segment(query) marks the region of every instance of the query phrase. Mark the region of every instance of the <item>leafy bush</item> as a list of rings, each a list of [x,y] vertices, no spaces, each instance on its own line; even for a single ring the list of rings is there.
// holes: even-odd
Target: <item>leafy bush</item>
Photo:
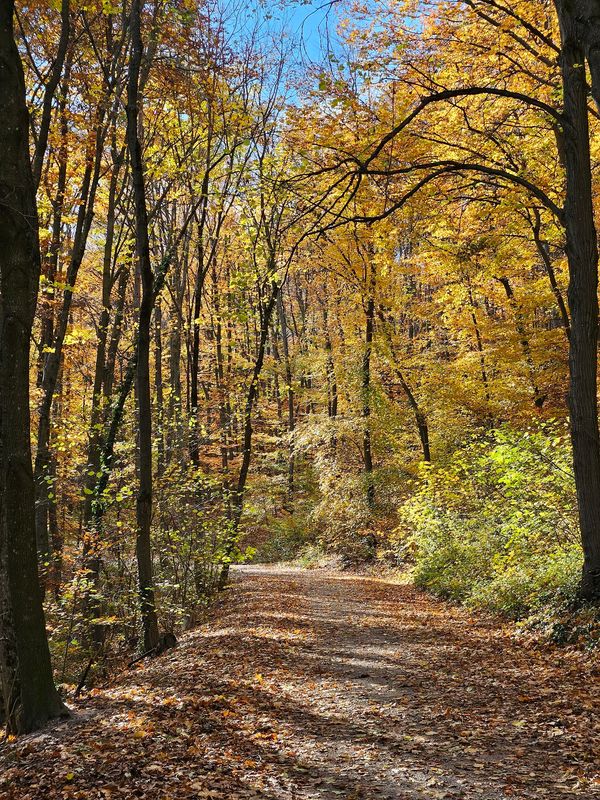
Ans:
[[[47,598],[46,612],[50,634],[50,645],[60,682],[76,683],[93,653],[95,663],[87,685],[93,682],[93,673],[106,674],[117,668],[139,643],[140,624],[135,542],[136,527],[134,470],[121,469],[116,480],[105,493],[106,507],[101,540],[96,551],[102,566],[102,583],[99,589],[90,578],[86,564],[75,548],[64,549],[62,566],[63,572],[61,592]],[[199,619],[216,591],[221,568],[227,560],[243,561],[252,556],[252,551],[227,553],[227,544],[233,533],[226,495],[219,480],[190,465],[174,462],[155,480],[156,494],[152,530],[155,599],[162,627],[168,631],[177,631],[195,623]],[[91,625],[96,629],[95,637],[90,634]]]
[[[308,537],[306,516],[299,511],[292,514],[270,518],[268,534],[257,546],[254,560],[260,563],[286,562],[294,559],[305,545]]]
[[[388,510],[382,501],[389,493],[389,476],[382,476],[377,468],[370,476],[373,485],[376,501],[371,508],[367,496],[368,483],[365,476],[362,455],[362,442],[364,423],[361,417],[352,417],[332,419],[316,415],[296,430],[295,449],[296,454],[309,455],[312,460],[312,469],[316,478],[307,519],[308,526],[324,550],[340,558],[343,567],[370,561],[375,557],[378,537],[377,517]]]
[[[331,557],[322,544],[317,543],[313,544],[306,544],[300,552],[296,560],[298,566],[308,569],[313,569],[331,561]]]
[[[553,421],[522,431],[504,426],[487,434],[483,439],[474,439],[454,454],[447,465],[424,468],[412,494],[400,507],[400,525],[397,532],[397,548],[411,551],[415,559],[414,578],[417,584],[440,595],[490,609],[518,619],[548,606],[557,607],[575,596],[582,560],[578,534],[575,491],[570,458],[570,446],[565,427]]]

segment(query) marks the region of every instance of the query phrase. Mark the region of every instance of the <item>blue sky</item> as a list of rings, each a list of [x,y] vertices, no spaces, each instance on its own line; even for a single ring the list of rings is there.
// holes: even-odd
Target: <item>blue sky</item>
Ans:
[[[319,0],[298,6],[291,11],[291,27],[296,27],[298,36],[301,37],[307,56],[312,60],[318,60],[322,52],[322,47],[327,36],[335,37],[336,19],[336,8],[324,0]]]
[[[300,43],[302,53],[297,53],[310,61],[320,61],[329,36],[331,45],[335,46],[331,39],[335,39],[337,12],[337,3],[330,0],[310,0],[306,3],[301,0],[289,0],[285,3],[271,2],[264,0],[253,0],[253,10],[259,19],[263,19],[274,29],[284,27],[289,36]]]

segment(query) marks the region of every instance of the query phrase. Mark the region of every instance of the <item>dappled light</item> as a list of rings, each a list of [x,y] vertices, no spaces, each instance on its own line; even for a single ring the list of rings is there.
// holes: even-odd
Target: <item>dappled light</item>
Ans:
[[[318,571],[313,573],[267,568],[245,568],[235,574],[232,586],[205,626],[186,636],[175,651],[119,679],[118,685],[94,691],[75,706],[73,721],[9,746],[1,795],[9,800],[31,797],[315,798],[429,798],[588,798],[596,791],[598,749],[595,689],[581,686],[586,667],[580,656],[562,655],[516,641],[493,620],[484,620],[417,592],[409,586]]]

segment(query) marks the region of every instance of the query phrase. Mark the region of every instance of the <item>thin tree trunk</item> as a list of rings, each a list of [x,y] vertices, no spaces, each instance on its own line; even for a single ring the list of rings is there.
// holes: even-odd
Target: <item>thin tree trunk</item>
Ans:
[[[208,268],[206,263],[204,243],[204,231],[206,222],[208,193],[210,179],[209,156],[207,151],[207,162],[202,184],[201,197],[202,208],[198,224],[198,264],[193,296],[192,343],[190,374],[190,413],[192,417],[192,422],[190,434],[190,459],[196,467],[199,463],[199,422],[198,418],[199,388],[200,329],[200,316],[204,283]]]
[[[115,309],[111,332],[108,342],[105,371],[105,376],[103,386],[103,394],[104,402],[109,401],[112,395],[113,387],[116,371],[116,362],[119,344],[122,337],[124,314],[127,286],[131,276],[132,269],[128,268],[122,267],[118,279],[116,297],[114,307]]]
[[[227,413],[224,380],[224,362],[222,336],[222,316],[216,267],[213,262],[211,274],[212,284],[213,304],[215,315],[214,332],[216,361],[215,362],[215,382],[219,406],[219,426],[221,461],[221,470],[225,476],[228,471]]]
[[[570,323],[569,314],[561,291],[558,285],[553,265],[549,253],[547,243],[542,240],[541,235],[541,221],[539,212],[536,208],[534,211],[534,219],[529,221],[532,227],[534,241],[539,254],[549,279],[552,290],[555,297],[567,339],[570,339]]]
[[[369,509],[373,509],[375,501],[375,488],[373,480],[373,464],[370,419],[371,415],[371,361],[373,345],[375,310],[375,299],[374,295],[375,285],[375,271],[373,265],[370,266],[371,276],[369,282],[365,313],[365,341],[362,366],[362,406],[363,428],[363,455],[366,486],[366,498]]]
[[[326,366],[326,370],[328,389],[328,417],[333,418],[337,417],[338,405],[338,394],[332,345],[328,322],[328,313],[325,304],[322,309],[324,332],[325,350],[327,355]]]
[[[283,352],[286,386],[288,426],[287,426],[290,437],[288,461],[288,492],[289,500],[292,501],[294,492],[294,473],[295,463],[293,442],[291,438],[295,428],[295,395],[292,380],[293,381],[289,348],[289,333],[286,316],[283,298],[283,293],[281,290],[278,295],[277,302],[279,321],[281,331],[282,347]]]
[[[386,334],[390,351],[394,364],[393,368],[402,389],[414,414],[423,455],[424,462],[431,463],[431,454],[429,434],[429,426],[426,414],[419,404],[401,369],[397,366],[398,362],[391,333],[388,328],[383,310],[380,307],[379,314],[383,329]]]
[[[150,330],[152,317],[154,278],[151,267],[148,228],[148,222],[141,145],[138,132],[139,116],[139,77],[143,52],[141,32],[141,0],[133,0],[130,23],[132,44],[129,65],[127,103],[127,139],[130,157],[135,209],[135,231],[136,251],[142,290],[139,313],[136,383],[138,406],[139,452],[139,482],[136,509],[137,528],[136,545],[141,613],[145,652],[154,649],[159,641],[158,623],[156,611],[151,544],[152,497],[153,486],[152,465],[152,417],[150,379]]]
[[[68,48],[71,30],[70,19],[70,0],[61,0],[61,32],[56,56],[50,70],[44,93],[41,117],[32,167],[34,186],[37,191],[40,182],[52,116],[52,103],[61,78],[63,66]]]
[[[258,384],[262,371],[266,349],[269,329],[280,288],[277,283],[273,282],[270,295],[262,314],[260,333],[256,358],[250,384],[248,388],[244,412],[243,425],[242,459],[237,484],[233,492],[232,503],[232,532],[225,546],[225,557],[219,580],[219,588],[223,588],[228,580],[230,561],[237,543],[237,535],[243,509],[243,501],[246,483],[252,455],[252,439],[253,431],[252,420],[255,402],[258,394]]]
[[[105,404],[110,396],[107,384],[112,384],[115,364],[107,358],[107,344],[110,319],[111,293],[113,282],[113,251],[118,178],[123,161],[124,151],[118,155],[113,145],[113,165],[109,187],[106,231],[104,249],[102,285],[102,309],[97,329],[96,358],[93,385],[92,407],[90,417],[88,440],[88,455],[82,514],[82,523],[85,533],[83,558],[88,574],[89,583],[94,589],[93,596],[98,597],[101,564],[100,543],[100,521],[97,517],[96,498],[95,489],[102,471],[102,423],[105,412]],[[105,631],[104,626],[93,625],[92,630],[92,639],[97,652],[103,643]],[[95,599],[91,601],[86,596],[85,605],[88,617],[94,618],[101,615],[100,603]]]
[[[65,75],[59,104],[60,132],[60,145],[58,151],[58,165],[55,196],[52,203],[53,207],[52,233],[47,251],[42,266],[42,301],[38,306],[38,315],[41,319],[41,328],[38,379],[38,386],[43,387],[45,354],[52,346],[54,335],[54,300],[56,291],[55,282],[58,268],[65,195],[67,179],[68,151],[67,143],[69,130],[69,125],[66,106],[71,65],[71,52],[65,68]]]
[[[104,113],[102,106],[98,111],[96,132],[94,140],[93,150],[88,157],[80,194],[80,203],[71,259],[67,270],[63,300],[56,324],[52,345],[48,352],[44,363],[42,384],[43,396],[39,410],[37,445],[34,470],[36,494],[36,536],[38,549],[42,561],[47,561],[49,554],[48,523],[48,472],[50,460],[50,440],[52,401],[57,385],[62,358],[62,350],[68,327],[74,287],[84,255],[87,241],[93,218],[96,191],[99,183],[103,148],[106,130],[103,124]]]
[[[168,415],[166,446],[166,460],[169,465],[177,452],[181,456],[183,452],[182,397],[181,362],[181,347],[183,330],[182,319],[183,291],[186,285],[183,276],[188,272],[187,241],[184,245],[184,254],[182,258],[176,260],[172,283],[173,289],[173,304],[171,308],[169,338],[169,375],[170,391],[167,411]]]
[[[156,412],[157,432],[156,436],[157,444],[157,477],[162,476],[165,466],[164,414],[163,378],[162,369],[162,309],[159,300],[155,306],[154,312],[155,322],[154,350],[155,372],[155,382]]]
[[[468,283],[468,296],[471,309],[471,318],[473,325],[476,341],[477,350],[479,355],[481,377],[485,392],[486,401],[490,401],[490,395],[489,384],[482,338],[476,313],[476,306],[470,283]]]
[[[505,291],[507,298],[515,316],[515,325],[519,338],[524,357],[528,368],[530,382],[533,394],[533,398],[535,406],[541,409],[545,401],[545,396],[540,393],[535,374],[535,366],[532,355],[530,343],[525,328],[522,309],[516,299],[508,277],[497,277],[497,279],[502,285]]]

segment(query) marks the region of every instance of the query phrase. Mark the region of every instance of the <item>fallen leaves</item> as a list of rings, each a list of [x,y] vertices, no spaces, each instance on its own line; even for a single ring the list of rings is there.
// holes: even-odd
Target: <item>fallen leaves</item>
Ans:
[[[581,681],[581,666],[559,651],[531,652],[493,625],[403,586],[317,573],[302,575],[271,571],[242,577],[208,625],[190,633],[176,651],[127,674],[114,687],[83,697],[73,720],[34,736],[7,742],[1,755],[0,796],[3,800],[134,800],[247,799],[315,800],[340,797],[349,800],[489,800],[572,800],[600,795],[598,764],[597,674]]]

